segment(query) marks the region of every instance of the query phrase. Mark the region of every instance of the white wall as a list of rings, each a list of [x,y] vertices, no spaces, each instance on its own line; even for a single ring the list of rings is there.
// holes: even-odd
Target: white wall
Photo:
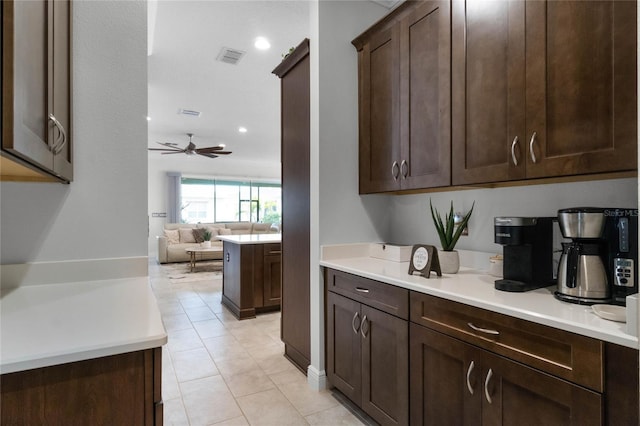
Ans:
[[[163,235],[163,228],[166,218],[153,218],[151,213],[164,213],[168,212],[167,199],[167,172],[179,172],[186,177],[196,177],[212,179],[217,178],[236,178],[242,180],[257,180],[280,181],[281,167],[279,162],[255,162],[235,161],[231,158],[225,158],[225,161],[218,162],[214,159],[202,158],[193,158],[185,156],[183,161],[166,161],[162,159],[148,159],[148,203],[149,227],[148,252],[150,257],[157,257],[157,243],[156,236]]]
[[[88,259],[120,258],[147,255],[147,123],[145,118],[147,109],[146,28],[146,1],[108,2],[76,1],[73,5],[73,103],[74,181],[69,185],[49,183],[0,183],[1,220],[0,264]]]
[[[557,216],[557,210],[562,208],[586,206],[599,207],[618,207],[637,208],[638,202],[637,178],[557,184],[535,185],[504,188],[465,190],[415,195],[392,196],[390,204],[391,216],[390,232],[383,237],[385,241],[409,244],[422,243],[430,244],[441,247],[431,216],[429,205],[430,198],[442,215],[449,210],[452,200],[456,211],[468,212],[475,200],[474,211],[469,222],[469,235],[461,237],[456,248],[488,252],[501,252],[501,246],[494,243],[493,228],[493,218],[497,216]]]
[[[311,35],[310,44],[311,66],[311,201],[311,256],[310,305],[311,327],[311,364],[308,375],[310,386],[322,388],[324,383],[324,288],[318,263],[320,244],[377,240],[388,231],[388,196],[375,196],[363,198],[358,195],[358,129],[357,54],[350,41],[389,11],[373,2],[355,1],[319,1],[312,4],[311,11]]]

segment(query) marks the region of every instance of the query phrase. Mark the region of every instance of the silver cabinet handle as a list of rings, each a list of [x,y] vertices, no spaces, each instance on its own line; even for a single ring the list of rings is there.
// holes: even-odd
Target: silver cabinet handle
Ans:
[[[364,288],[360,287],[356,287],[356,291],[363,293],[369,293],[369,289]]]
[[[466,377],[466,381],[468,389],[471,395],[475,394],[474,393],[474,391],[471,385],[470,380],[470,376],[475,366],[474,361],[471,361],[470,365],[469,365]]]
[[[368,329],[368,320],[366,314],[365,314],[363,318],[361,323],[360,330],[362,337],[366,338],[367,337]],[[367,330],[365,330],[365,325],[367,326]]]
[[[63,126],[62,125],[53,114],[49,114],[49,118],[53,123],[59,132],[59,136],[56,141],[49,149],[55,154],[59,154],[67,141],[67,136]],[[57,141],[61,140],[61,142]]]
[[[400,172],[400,169],[396,160],[392,164],[391,171],[392,177],[393,175],[394,180],[397,180]]]
[[[355,334],[357,335],[358,333],[358,327],[359,325],[357,319],[360,313],[356,312],[355,313],[352,320],[352,328]]]
[[[472,329],[476,331],[488,334],[494,335],[498,335],[500,334],[499,331],[495,330],[478,327],[473,324],[474,323],[468,322],[467,325]]]
[[[518,136],[515,136],[511,146],[511,154],[513,163],[516,167],[518,165],[518,161],[515,154],[515,148],[518,143]]]
[[[403,179],[406,179],[408,175],[408,164],[406,160],[402,160],[400,167],[400,169]]]
[[[534,151],[534,149],[533,147],[536,139],[537,133],[535,132],[534,131],[530,140],[529,149],[531,158],[533,163],[535,164],[537,161]]]
[[[492,369],[489,369],[488,373],[487,374],[484,386],[485,397],[488,403],[491,404],[492,402],[492,400],[489,394],[488,388],[490,380],[493,374]]]

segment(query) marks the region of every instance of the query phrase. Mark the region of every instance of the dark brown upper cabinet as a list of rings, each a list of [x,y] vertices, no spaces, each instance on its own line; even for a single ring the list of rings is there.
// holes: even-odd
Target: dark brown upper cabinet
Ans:
[[[480,2],[452,0],[452,181],[454,185],[637,170],[637,155],[636,1],[554,1]]]
[[[71,105],[71,1],[66,0],[22,1],[7,0],[2,3],[2,180],[33,180],[70,182],[73,177],[71,133],[72,110]]]
[[[358,52],[359,84],[359,193],[370,193],[451,185],[450,130],[450,89],[451,85],[450,50],[450,1],[407,1],[392,13],[375,24],[364,33],[352,41]]]

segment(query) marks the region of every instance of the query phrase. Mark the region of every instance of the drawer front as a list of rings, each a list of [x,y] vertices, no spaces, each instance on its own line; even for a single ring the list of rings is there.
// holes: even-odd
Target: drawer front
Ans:
[[[603,373],[604,347],[601,341],[561,330],[436,297],[411,291],[411,321],[449,335],[559,377],[584,386],[599,392],[603,392]]]
[[[326,273],[326,280],[327,290],[342,295],[370,306],[403,319],[409,320],[409,291],[405,289],[343,272],[334,270],[328,269]]]
[[[281,244],[279,243],[271,243],[267,244],[263,244],[264,256],[271,255],[281,254]]]

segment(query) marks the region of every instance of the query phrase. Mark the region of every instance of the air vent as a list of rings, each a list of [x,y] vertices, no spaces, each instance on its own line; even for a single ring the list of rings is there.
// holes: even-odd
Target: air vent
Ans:
[[[242,58],[246,52],[236,49],[229,48],[223,47],[216,59],[219,61],[234,65],[237,65]]]
[[[191,110],[182,108],[181,107],[178,111],[178,114],[194,117],[200,117],[201,113],[200,111]]]

